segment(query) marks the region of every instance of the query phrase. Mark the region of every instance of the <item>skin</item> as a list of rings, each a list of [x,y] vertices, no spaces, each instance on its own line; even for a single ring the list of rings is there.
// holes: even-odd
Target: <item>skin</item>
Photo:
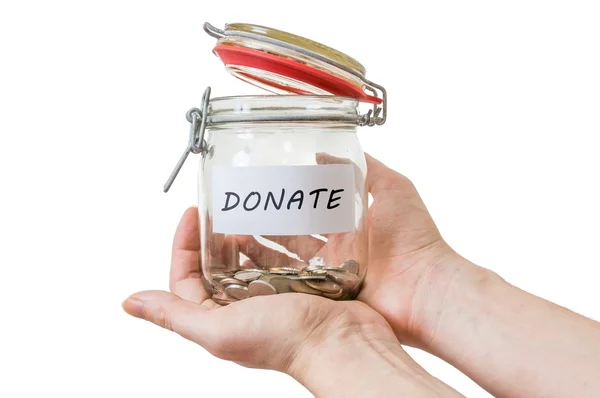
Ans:
[[[136,293],[122,304],[128,313],[172,330],[201,345],[214,355],[250,367],[273,369],[288,373],[319,397],[355,396],[360,397],[382,396],[449,397],[461,395],[427,373],[403,351],[400,342],[426,350],[454,365],[492,394],[501,397],[598,397],[600,393],[600,324],[518,289],[488,270],[474,265],[454,252],[443,240],[411,181],[367,155],[367,185],[374,198],[368,217],[369,243],[369,270],[358,302],[337,302],[309,295],[291,294],[252,298],[221,308],[208,298],[199,279],[197,210],[189,209],[185,214],[175,236],[170,284],[171,293],[154,291]],[[251,257],[270,256],[248,242],[236,242],[239,250]],[[312,247],[315,252],[334,247],[337,237],[333,236],[327,245],[311,241],[300,247]],[[343,368],[333,379],[320,377],[330,365]],[[299,253],[301,259],[313,253]]]

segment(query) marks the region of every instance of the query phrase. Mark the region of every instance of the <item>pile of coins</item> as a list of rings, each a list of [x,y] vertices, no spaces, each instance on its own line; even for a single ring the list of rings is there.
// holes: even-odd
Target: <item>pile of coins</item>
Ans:
[[[358,274],[358,263],[353,260],[344,262],[340,267],[331,267],[320,265],[309,265],[302,269],[287,267],[281,267],[262,269],[257,268],[215,273],[211,274],[213,281],[218,285],[215,289],[207,280],[203,278],[205,289],[213,294],[212,298],[217,304],[224,305],[250,297],[295,292],[321,296],[336,300],[346,300],[355,298],[360,286],[361,280]]]

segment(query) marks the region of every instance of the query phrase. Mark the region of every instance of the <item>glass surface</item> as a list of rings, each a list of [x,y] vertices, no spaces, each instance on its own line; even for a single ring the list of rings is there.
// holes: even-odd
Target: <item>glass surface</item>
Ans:
[[[202,158],[198,177],[201,248],[201,263],[205,287],[213,293],[213,299],[221,305],[256,295],[296,292],[318,295],[338,300],[355,299],[367,270],[368,242],[366,219],[368,202],[365,184],[366,166],[364,154],[357,138],[355,122],[230,122],[241,115],[254,117],[299,115],[315,117],[357,118],[357,102],[350,98],[307,96],[258,96],[254,97],[231,97],[211,100],[209,120],[223,122],[211,125],[205,135],[209,149]],[[221,166],[240,168],[260,166],[323,166],[331,164],[341,164],[353,168],[355,189],[352,202],[354,216],[353,227],[350,232],[317,235],[309,234],[278,236],[225,234],[213,232],[212,192],[214,187],[213,170]]]

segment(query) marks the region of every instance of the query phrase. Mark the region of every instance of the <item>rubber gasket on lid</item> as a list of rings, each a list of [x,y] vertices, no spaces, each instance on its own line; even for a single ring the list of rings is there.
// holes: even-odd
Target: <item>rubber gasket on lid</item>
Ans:
[[[366,94],[361,87],[354,85],[343,79],[302,63],[283,57],[257,50],[243,47],[227,45],[217,45],[213,50],[226,65],[236,65],[249,67],[266,71],[297,80],[325,91],[336,96],[341,96],[354,98],[361,102],[376,104],[380,104],[383,99]],[[245,77],[255,79],[263,84],[267,82],[258,76],[251,76],[245,72]],[[299,93],[297,89],[287,87],[288,92]]]

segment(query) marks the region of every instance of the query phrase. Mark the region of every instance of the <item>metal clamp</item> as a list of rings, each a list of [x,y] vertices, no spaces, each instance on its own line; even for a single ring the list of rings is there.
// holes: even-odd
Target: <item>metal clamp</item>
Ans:
[[[234,31],[230,32],[219,29],[206,22],[203,26],[206,33],[215,38],[220,39],[228,36],[248,38],[258,41],[275,45],[288,49],[318,60],[340,69],[360,79],[364,84],[364,89],[372,93],[375,97],[382,98],[382,104],[373,104],[373,109],[369,110],[367,114],[361,115],[358,123],[361,126],[366,126],[383,125],[387,118],[387,93],[384,87],[369,80],[363,75],[348,67],[335,61],[307,49],[279,40],[248,32],[240,32]]]
[[[194,108],[190,109],[186,114],[186,118],[190,124],[190,130],[188,144],[185,150],[163,188],[163,192],[168,192],[178,174],[190,153],[198,154],[207,152],[207,144],[204,138],[205,131],[207,124],[208,107],[210,98],[211,88],[207,87],[202,98],[202,109]]]

